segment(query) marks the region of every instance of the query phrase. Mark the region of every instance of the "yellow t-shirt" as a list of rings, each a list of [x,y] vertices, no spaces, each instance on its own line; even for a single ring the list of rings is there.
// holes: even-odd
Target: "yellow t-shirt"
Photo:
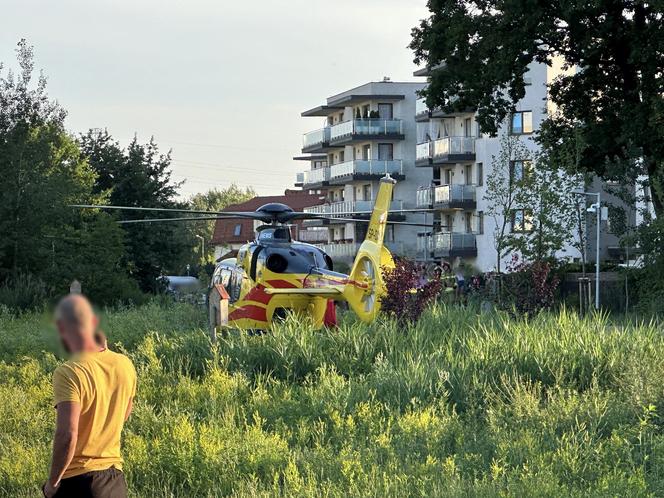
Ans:
[[[107,469],[113,466],[121,470],[122,462],[120,451],[120,438],[129,401],[136,395],[136,373],[131,361],[125,356],[107,349],[101,352],[81,354],[57,368],[54,373],[53,381],[55,404],[65,401],[72,401],[80,403],[81,407],[78,430],[78,436],[74,456],[63,477],[67,478],[91,471]]]

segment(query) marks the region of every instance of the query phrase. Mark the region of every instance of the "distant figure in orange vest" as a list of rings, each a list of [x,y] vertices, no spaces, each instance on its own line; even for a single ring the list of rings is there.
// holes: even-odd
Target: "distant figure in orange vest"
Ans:
[[[124,423],[130,415],[136,390],[136,373],[131,361],[124,355],[110,351],[102,334],[96,332],[99,322],[88,300],[80,294],[71,294],[61,300],[56,309],[56,323],[59,335],[65,349],[72,357],[55,370],[53,377],[54,398],[57,417],[50,476],[42,489],[46,497],[66,497],[123,498],[127,496],[127,486],[122,470],[122,460],[120,452],[120,437]]]

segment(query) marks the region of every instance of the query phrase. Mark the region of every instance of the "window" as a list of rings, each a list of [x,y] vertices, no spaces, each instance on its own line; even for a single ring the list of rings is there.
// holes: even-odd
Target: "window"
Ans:
[[[512,114],[510,130],[511,134],[515,135],[520,134],[528,134],[533,132],[532,117],[532,111],[521,111]]]
[[[242,224],[240,223],[239,223],[235,225],[234,230],[234,236],[236,237],[241,235]]]
[[[443,220],[443,224],[442,228],[444,232],[452,232],[453,230],[453,220],[452,215],[448,214],[445,214]]]
[[[369,201],[367,200],[371,200],[371,184],[364,184],[362,192],[363,198],[362,200]]]
[[[380,160],[389,161],[393,160],[393,144],[389,143],[379,143],[378,146],[378,159]]]
[[[452,170],[450,169],[445,169],[443,173],[444,185],[450,185],[452,182],[452,175],[453,177]]]
[[[344,162],[345,158],[345,151],[340,151],[339,154],[339,161],[340,163]]]
[[[472,218],[473,216],[471,212],[465,212],[464,215],[465,229],[466,233],[472,233]]]
[[[468,164],[464,166],[464,180],[466,185],[472,185],[472,164]]]
[[[478,211],[477,218],[477,233],[479,234],[483,234],[484,232],[484,212],[482,211]]]
[[[477,178],[477,186],[483,186],[483,162],[482,164],[481,162],[476,164]]]
[[[511,223],[513,232],[530,232],[534,229],[533,223],[533,219],[532,215],[529,211],[522,209],[517,209],[512,212],[512,218]]]
[[[510,166],[510,180],[512,183],[519,182],[523,181],[527,176],[532,169],[532,162],[529,160],[517,160],[515,161],[511,161]]]
[[[464,123],[464,136],[469,138],[472,134],[472,122],[471,118],[465,118]]]
[[[378,106],[378,114],[380,119],[393,119],[393,104],[389,103],[379,103]]]
[[[370,111],[370,107],[368,104],[362,106],[362,117],[364,118],[368,118],[369,116]]]
[[[371,158],[371,145],[364,145],[362,148],[362,159],[365,160],[370,160]]]

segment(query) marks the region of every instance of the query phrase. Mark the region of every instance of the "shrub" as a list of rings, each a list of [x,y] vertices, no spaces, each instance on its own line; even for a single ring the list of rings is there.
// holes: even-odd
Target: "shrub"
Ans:
[[[29,274],[20,274],[16,277],[9,277],[0,287],[0,305],[4,305],[11,310],[17,311],[26,310],[34,310],[43,307],[48,297],[48,291],[45,283],[41,280]]]
[[[383,276],[386,288],[386,293],[381,299],[381,309],[387,314],[396,318],[398,322],[411,323],[416,322],[428,305],[437,298],[443,288],[441,278],[424,279],[423,270],[413,261],[402,258],[396,258],[394,268],[383,268]]]
[[[560,283],[560,278],[554,273],[552,264],[547,261],[541,261],[527,262],[519,259],[518,255],[514,254],[511,261],[507,266],[507,273],[502,276],[502,286],[503,296],[508,298],[502,304],[512,308],[521,313],[535,313],[552,308],[555,302],[556,291]]]

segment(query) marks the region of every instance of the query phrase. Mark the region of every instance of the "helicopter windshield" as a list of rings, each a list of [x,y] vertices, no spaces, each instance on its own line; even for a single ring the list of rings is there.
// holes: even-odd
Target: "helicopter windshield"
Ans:
[[[258,232],[258,241],[262,241],[264,242],[268,241],[279,242],[291,242],[290,232],[288,228],[280,227],[270,227],[262,229]]]

